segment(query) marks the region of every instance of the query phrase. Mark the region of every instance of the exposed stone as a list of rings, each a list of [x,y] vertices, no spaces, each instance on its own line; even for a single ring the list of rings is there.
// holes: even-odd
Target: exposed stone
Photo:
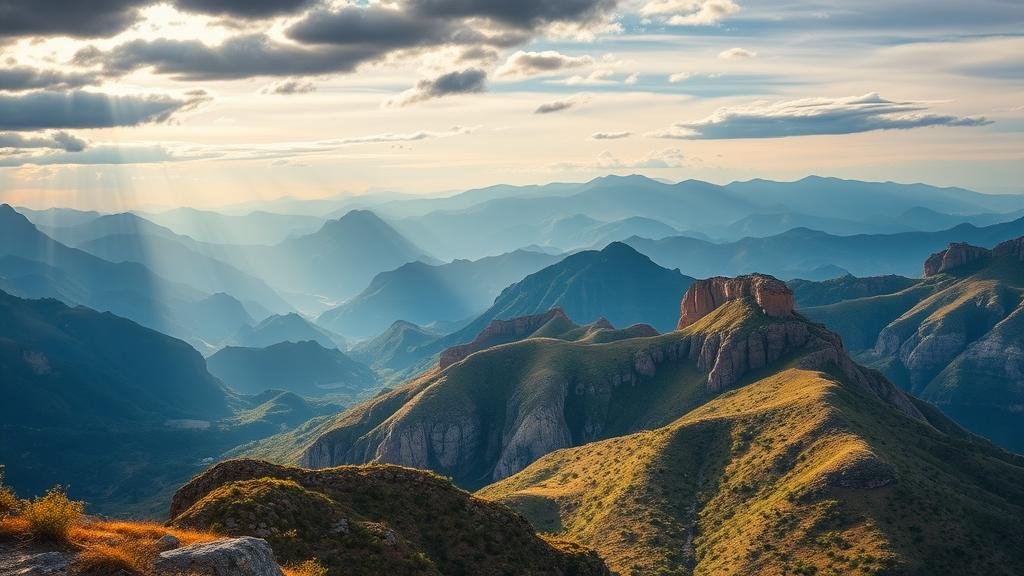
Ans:
[[[518,340],[528,336],[555,318],[568,319],[564,311],[556,307],[542,314],[520,317],[509,320],[494,320],[469,343],[448,348],[440,354],[439,367],[443,369],[465,358],[474,353],[497,344]]]
[[[990,255],[990,251],[984,248],[978,247],[965,243],[950,243],[946,249],[928,257],[924,265],[924,277],[930,277],[968,264],[984,258]]]
[[[164,551],[172,550],[180,547],[181,543],[178,538],[170,534],[166,534],[157,540],[156,543],[157,550]]]
[[[70,565],[69,561],[62,553],[54,551],[34,554],[25,554],[14,551],[6,553],[0,553],[0,573],[4,576],[58,576],[66,574]]]
[[[717,277],[695,281],[687,291],[681,303],[681,315],[677,328],[682,329],[693,324],[726,302],[750,296],[768,316],[779,317],[792,314],[795,308],[793,293],[783,282],[771,276],[760,274],[752,274],[735,278]]]
[[[165,574],[199,574],[213,576],[282,576],[282,572],[276,562],[271,548],[265,540],[251,537],[241,537],[217,540],[213,542],[188,546],[160,553],[155,566],[158,573]]]

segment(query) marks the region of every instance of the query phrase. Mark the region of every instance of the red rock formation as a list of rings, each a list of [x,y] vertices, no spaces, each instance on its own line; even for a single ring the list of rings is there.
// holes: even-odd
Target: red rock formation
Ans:
[[[924,277],[930,277],[967,264],[977,261],[990,255],[990,251],[984,248],[973,246],[966,243],[950,243],[945,250],[931,255],[924,263]]]
[[[992,249],[992,254],[997,257],[1010,256],[1017,258],[1019,260],[1024,261],[1024,237],[1020,237],[1015,239],[1009,240],[1001,243]]]
[[[520,317],[508,320],[494,320],[469,343],[448,348],[440,354],[439,367],[443,369],[461,360],[478,351],[500,344],[522,339],[530,335],[555,318],[559,318],[569,321],[564,311],[556,307],[542,314]]]
[[[681,329],[687,327],[728,301],[751,296],[767,315],[778,317],[793,314],[795,304],[792,291],[781,281],[771,276],[759,274],[753,274],[734,278],[718,277],[697,281],[688,289],[681,303],[681,316],[676,329]]]

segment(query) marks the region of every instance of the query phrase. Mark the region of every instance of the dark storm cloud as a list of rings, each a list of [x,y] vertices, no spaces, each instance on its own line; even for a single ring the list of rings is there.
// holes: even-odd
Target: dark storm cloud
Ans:
[[[484,70],[473,68],[447,73],[432,79],[426,79],[419,81],[415,87],[403,93],[386,103],[391,106],[404,106],[418,102],[456,94],[477,93],[486,91],[487,74]]]
[[[150,2],[136,0],[0,0],[0,39],[31,36],[109,37],[115,35],[138,20],[138,8]]]
[[[133,126],[146,123],[167,121],[174,113],[193,107],[205,99],[204,95],[195,94],[185,99],[178,99],[167,96],[112,96],[101,93],[76,90],[67,92],[59,91],[39,91],[16,95],[0,95],[0,130],[27,131],[66,128],[100,128],[120,126]]]
[[[486,18],[507,25],[524,29],[534,28],[557,22],[587,23],[597,21],[606,16],[617,4],[616,0],[561,0],[557,1],[545,0],[408,0],[405,5],[409,11],[422,15],[449,18]]]
[[[315,3],[315,0],[174,0],[174,6],[183,11],[212,15],[245,18],[262,18],[295,13]]]

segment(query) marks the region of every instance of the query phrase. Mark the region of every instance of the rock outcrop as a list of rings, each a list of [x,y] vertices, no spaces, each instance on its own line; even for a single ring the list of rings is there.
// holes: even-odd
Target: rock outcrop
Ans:
[[[183,574],[194,574],[206,576],[283,576],[281,571],[275,560],[273,552],[266,540],[250,537],[220,539],[212,542],[182,547],[160,553],[155,565],[157,573],[170,575]]]
[[[771,276],[759,274],[752,274],[733,278],[716,277],[694,282],[683,297],[680,308],[681,315],[676,329],[682,329],[694,323],[727,302],[745,297],[751,297],[768,316],[779,317],[792,314],[795,308],[793,293],[786,284]]]
[[[439,367],[443,369],[465,358],[474,353],[498,344],[510,342],[524,338],[535,332],[549,322],[558,319],[570,322],[564,311],[560,308],[553,308],[546,313],[520,317],[508,320],[494,320],[469,343],[448,348],[440,354]]]
[[[990,250],[965,243],[950,243],[945,250],[935,253],[928,257],[924,264],[924,277],[929,277],[969,264],[990,256]]]
[[[0,549],[0,573],[4,576],[65,576],[71,564],[68,559],[63,553],[55,551],[35,553],[23,553],[15,550],[7,551]]]

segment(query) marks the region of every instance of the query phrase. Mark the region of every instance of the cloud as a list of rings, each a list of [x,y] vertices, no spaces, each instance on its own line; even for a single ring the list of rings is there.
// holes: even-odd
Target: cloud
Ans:
[[[86,141],[64,131],[57,131],[42,135],[27,135],[15,132],[0,132],[0,149],[12,149],[19,150],[40,148],[61,150],[69,152],[79,152],[85,149],[87,145]]]
[[[518,51],[511,55],[506,61],[495,73],[500,77],[523,77],[556,72],[566,69],[594,64],[593,58],[585,55],[576,57],[563,54],[552,50],[540,52],[532,52]]]
[[[229,16],[241,18],[261,18],[294,13],[314,3],[312,0],[174,0],[173,4],[182,11],[221,16]]]
[[[311,82],[291,78],[269,84],[261,89],[260,94],[290,95],[314,92],[317,87]]]
[[[653,151],[642,157],[629,160],[621,160],[609,151],[602,151],[593,161],[575,162],[561,162],[550,165],[552,168],[563,170],[605,170],[628,169],[663,169],[684,167],[686,158],[682,151],[677,148],[668,148],[663,150]]]
[[[100,83],[100,75],[94,72],[70,72],[48,69],[39,69],[28,66],[8,66],[0,69],[0,91],[21,91],[37,89],[71,89]]]
[[[689,79],[693,76],[691,73],[685,72],[680,72],[668,76],[668,81],[671,83],[678,83],[683,82]]]
[[[175,98],[164,95],[132,96],[115,96],[94,92],[76,90],[67,92],[57,91],[38,91],[15,95],[0,95],[0,130],[27,131],[66,128],[99,128],[137,125],[147,123],[167,121],[174,113],[190,109],[209,98],[203,92],[193,92],[185,98]]]
[[[597,140],[611,140],[627,138],[633,135],[633,132],[623,131],[617,132],[597,132],[592,134],[591,138]]]
[[[752,59],[758,56],[757,52],[738,47],[735,47],[730,49],[723,51],[718,54],[718,59],[731,60]]]
[[[702,26],[718,24],[727,17],[740,11],[740,6],[732,0],[651,0],[641,7],[640,13],[644,16],[664,18],[667,24],[677,26]]]
[[[790,101],[756,102],[748,106],[722,107],[704,119],[674,124],[668,129],[650,135],[664,138],[697,139],[776,138],[794,136],[848,134],[878,130],[907,129],[931,126],[978,126],[992,123],[984,118],[929,114],[927,103],[910,101],[900,102],[886,100],[875,92],[861,96],[838,98],[810,98]]]
[[[412,88],[385,102],[385,106],[392,107],[402,107],[423,101],[455,94],[480,93],[486,91],[487,72],[477,68],[470,68],[460,71],[450,72],[432,79],[421,80]]]
[[[543,104],[537,107],[534,111],[535,114],[548,114],[562,111],[587,103],[590,99],[590,94],[578,94],[566,99],[558,100]]]
[[[629,75],[626,79],[622,82],[627,85],[633,85],[637,84],[639,80],[639,75],[636,73],[634,73]]]
[[[139,20],[138,8],[145,3],[137,0],[4,0],[0,4],[0,39],[34,36],[67,36],[81,38],[113,36]]]
[[[484,18],[497,23],[526,30],[534,29],[556,23],[567,23],[581,25],[601,22],[607,18],[617,4],[616,0],[522,0],[518,1],[502,0],[407,0],[404,4],[413,14],[443,18]]]
[[[599,69],[593,71],[587,76],[574,75],[564,80],[562,83],[572,86],[575,85],[590,85],[614,83],[613,77],[616,71],[609,69]]]
[[[29,154],[0,157],[0,167],[14,167],[28,165],[93,165],[150,163],[163,162],[175,160],[174,155],[161,145],[100,145],[81,151],[74,152],[64,151],[41,154]]]

